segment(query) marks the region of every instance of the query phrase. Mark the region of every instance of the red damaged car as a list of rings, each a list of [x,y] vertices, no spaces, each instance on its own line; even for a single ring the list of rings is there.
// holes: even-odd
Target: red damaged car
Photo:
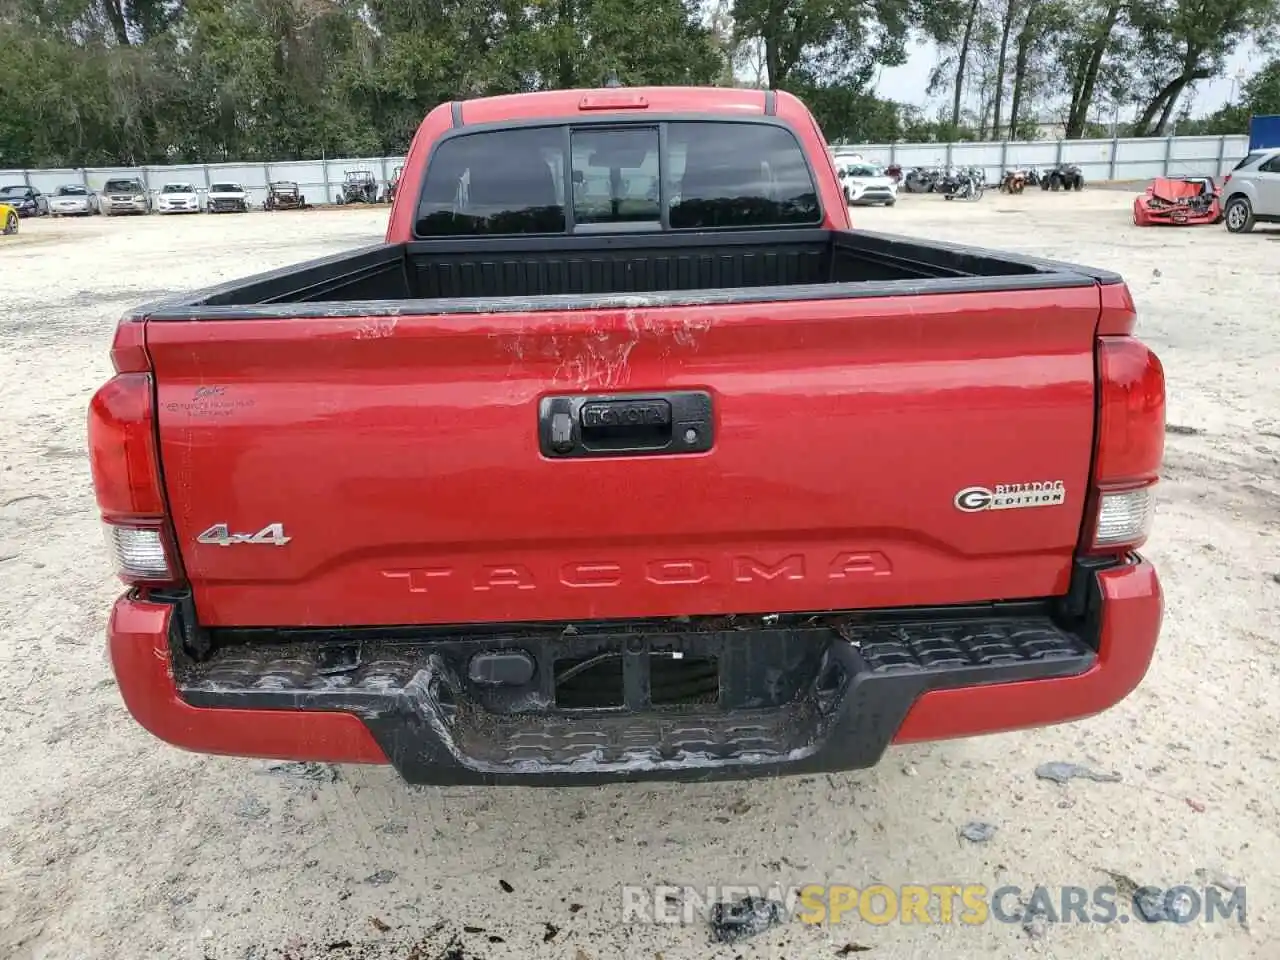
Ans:
[[[1133,206],[1133,221],[1137,226],[1218,224],[1223,218],[1219,192],[1212,177],[1186,177],[1182,178],[1156,178],[1143,194],[1135,198]]]

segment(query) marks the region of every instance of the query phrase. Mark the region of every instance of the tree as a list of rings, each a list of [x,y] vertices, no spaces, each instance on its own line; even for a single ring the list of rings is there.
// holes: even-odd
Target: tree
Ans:
[[[910,0],[734,0],[733,13],[740,40],[757,43],[763,48],[768,84],[773,89],[785,88],[790,84],[847,84],[858,90],[866,89],[879,66],[899,65],[905,61],[906,38],[917,12]]]
[[[1216,0],[1212,4],[1200,0],[1132,0],[1130,15],[1137,37],[1138,62],[1145,77],[1145,104],[1135,125],[1135,136],[1162,135],[1183,93],[1194,83],[1221,73],[1228,53],[1236,48],[1249,34],[1273,30],[1279,20],[1276,0]]]

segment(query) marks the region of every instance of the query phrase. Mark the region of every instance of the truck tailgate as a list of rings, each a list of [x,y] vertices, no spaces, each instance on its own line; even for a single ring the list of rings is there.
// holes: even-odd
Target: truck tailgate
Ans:
[[[1094,332],[1100,306],[1096,285],[1055,289],[658,308],[148,322],[147,343],[155,370],[161,462],[176,538],[201,623],[208,626],[338,626],[627,618],[917,606],[1064,594],[1082,519],[1094,425]],[[625,395],[658,402],[597,410],[622,416],[644,418],[679,391],[703,392],[709,401],[710,449],[690,453],[559,457],[545,453],[544,398]],[[1044,484],[1038,492],[1004,496],[998,485]]]

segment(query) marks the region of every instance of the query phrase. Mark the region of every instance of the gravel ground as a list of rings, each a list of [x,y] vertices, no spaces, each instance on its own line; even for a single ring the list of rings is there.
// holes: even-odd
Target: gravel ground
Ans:
[[[891,751],[877,769],[856,774],[731,784],[563,789],[407,789],[389,769],[293,765],[187,755],[150,737],[124,713],[103,655],[103,618],[119,587],[107,569],[88,477],[83,420],[90,392],[109,375],[108,347],[116,317],[134,302],[351,247],[380,237],[386,209],[218,217],[24,221],[21,236],[0,243],[0,602],[0,957],[261,960],[272,958],[557,958],[872,957],[1280,957],[1275,922],[1280,881],[1277,642],[1280,619],[1280,344],[1274,323],[1280,296],[1280,233],[1233,237],[1220,228],[1138,230],[1130,225],[1129,194],[1087,190],[1081,195],[989,195],[976,205],[907,196],[894,208],[856,212],[868,227],[1080,261],[1123,271],[1141,309],[1139,332],[1162,353],[1170,385],[1167,481],[1149,553],[1160,566],[1168,596],[1164,632],[1151,673],[1135,695],[1104,715],[1069,726]],[[730,947],[711,945],[706,924],[622,924],[622,884],[964,883],[1069,886],[1234,883],[1247,889],[1248,923],[875,925],[852,919],[831,926],[781,925]],[[1084,764],[1119,777],[1057,784],[1035,775],[1050,760]]]

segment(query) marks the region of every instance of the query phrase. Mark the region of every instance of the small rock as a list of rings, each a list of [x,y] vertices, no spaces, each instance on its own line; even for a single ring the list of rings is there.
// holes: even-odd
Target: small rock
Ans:
[[[740,900],[728,903],[721,902],[713,905],[710,912],[711,933],[713,942],[724,943],[733,943],[759,934],[784,921],[784,906],[780,902],[759,897],[748,896]]]
[[[1037,913],[1024,920],[1022,927],[1025,934],[1032,940],[1038,940],[1042,939],[1046,936],[1048,929],[1048,921],[1042,913]]]
[[[872,947],[857,943],[847,943],[836,951],[836,956],[845,957],[857,953],[872,951]]]
[[[1152,272],[1152,277],[1161,277],[1162,273],[1160,269],[1154,268]]]
[[[246,796],[240,800],[234,811],[235,815],[244,819],[262,819],[269,813],[269,809],[259,800],[252,796]]]
[[[1196,876],[1204,883],[1221,888],[1230,893],[1242,885],[1240,881],[1231,875],[1214,869],[1198,868],[1195,872]]]
[[[365,878],[363,882],[373,885],[384,885],[399,876],[395,871],[384,869],[379,870]]]
[[[959,830],[962,837],[974,843],[984,843],[991,839],[996,831],[995,825],[989,823],[977,821],[970,821]]]
[[[1206,806],[1201,802],[1192,798],[1186,798],[1187,805],[1193,810],[1199,813],[1204,813],[1206,810]]]
[[[389,932],[391,928],[389,924],[386,923],[376,916],[370,916],[369,921],[372,926],[381,933]]]
[[[902,772],[905,776],[914,777],[918,775],[917,769],[913,765],[908,763],[902,767]]]
[[[514,892],[514,887],[504,879],[500,879],[499,882],[500,888],[506,893],[510,893]]]
[[[1205,433],[1202,429],[1195,427],[1176,424],[1166,424],[1166,433],[1187,436],[1196,436]]]
[[[1073,779],[1086,779],[1098,782],[1118,782],[1122,779],[1118,772],[1102,772],[1082,765],[1069,762],[1055,761],[1042,764],[1035,769],[1036,778],[1054,781],[1062,785]]]
[[[548,922],[544,922],[544,928],[543,943],[550,943],[557,936],[560,931],[558,927]]]
[[[1186,893],[1171,898],[1166,894],[1162,895],[1150,888],[1143,888],[1136,891],[1133,897],[1134,906],[1141,917],[1150,923],[1169,921],[1177,923],[1190,919],[1194,905]]]

